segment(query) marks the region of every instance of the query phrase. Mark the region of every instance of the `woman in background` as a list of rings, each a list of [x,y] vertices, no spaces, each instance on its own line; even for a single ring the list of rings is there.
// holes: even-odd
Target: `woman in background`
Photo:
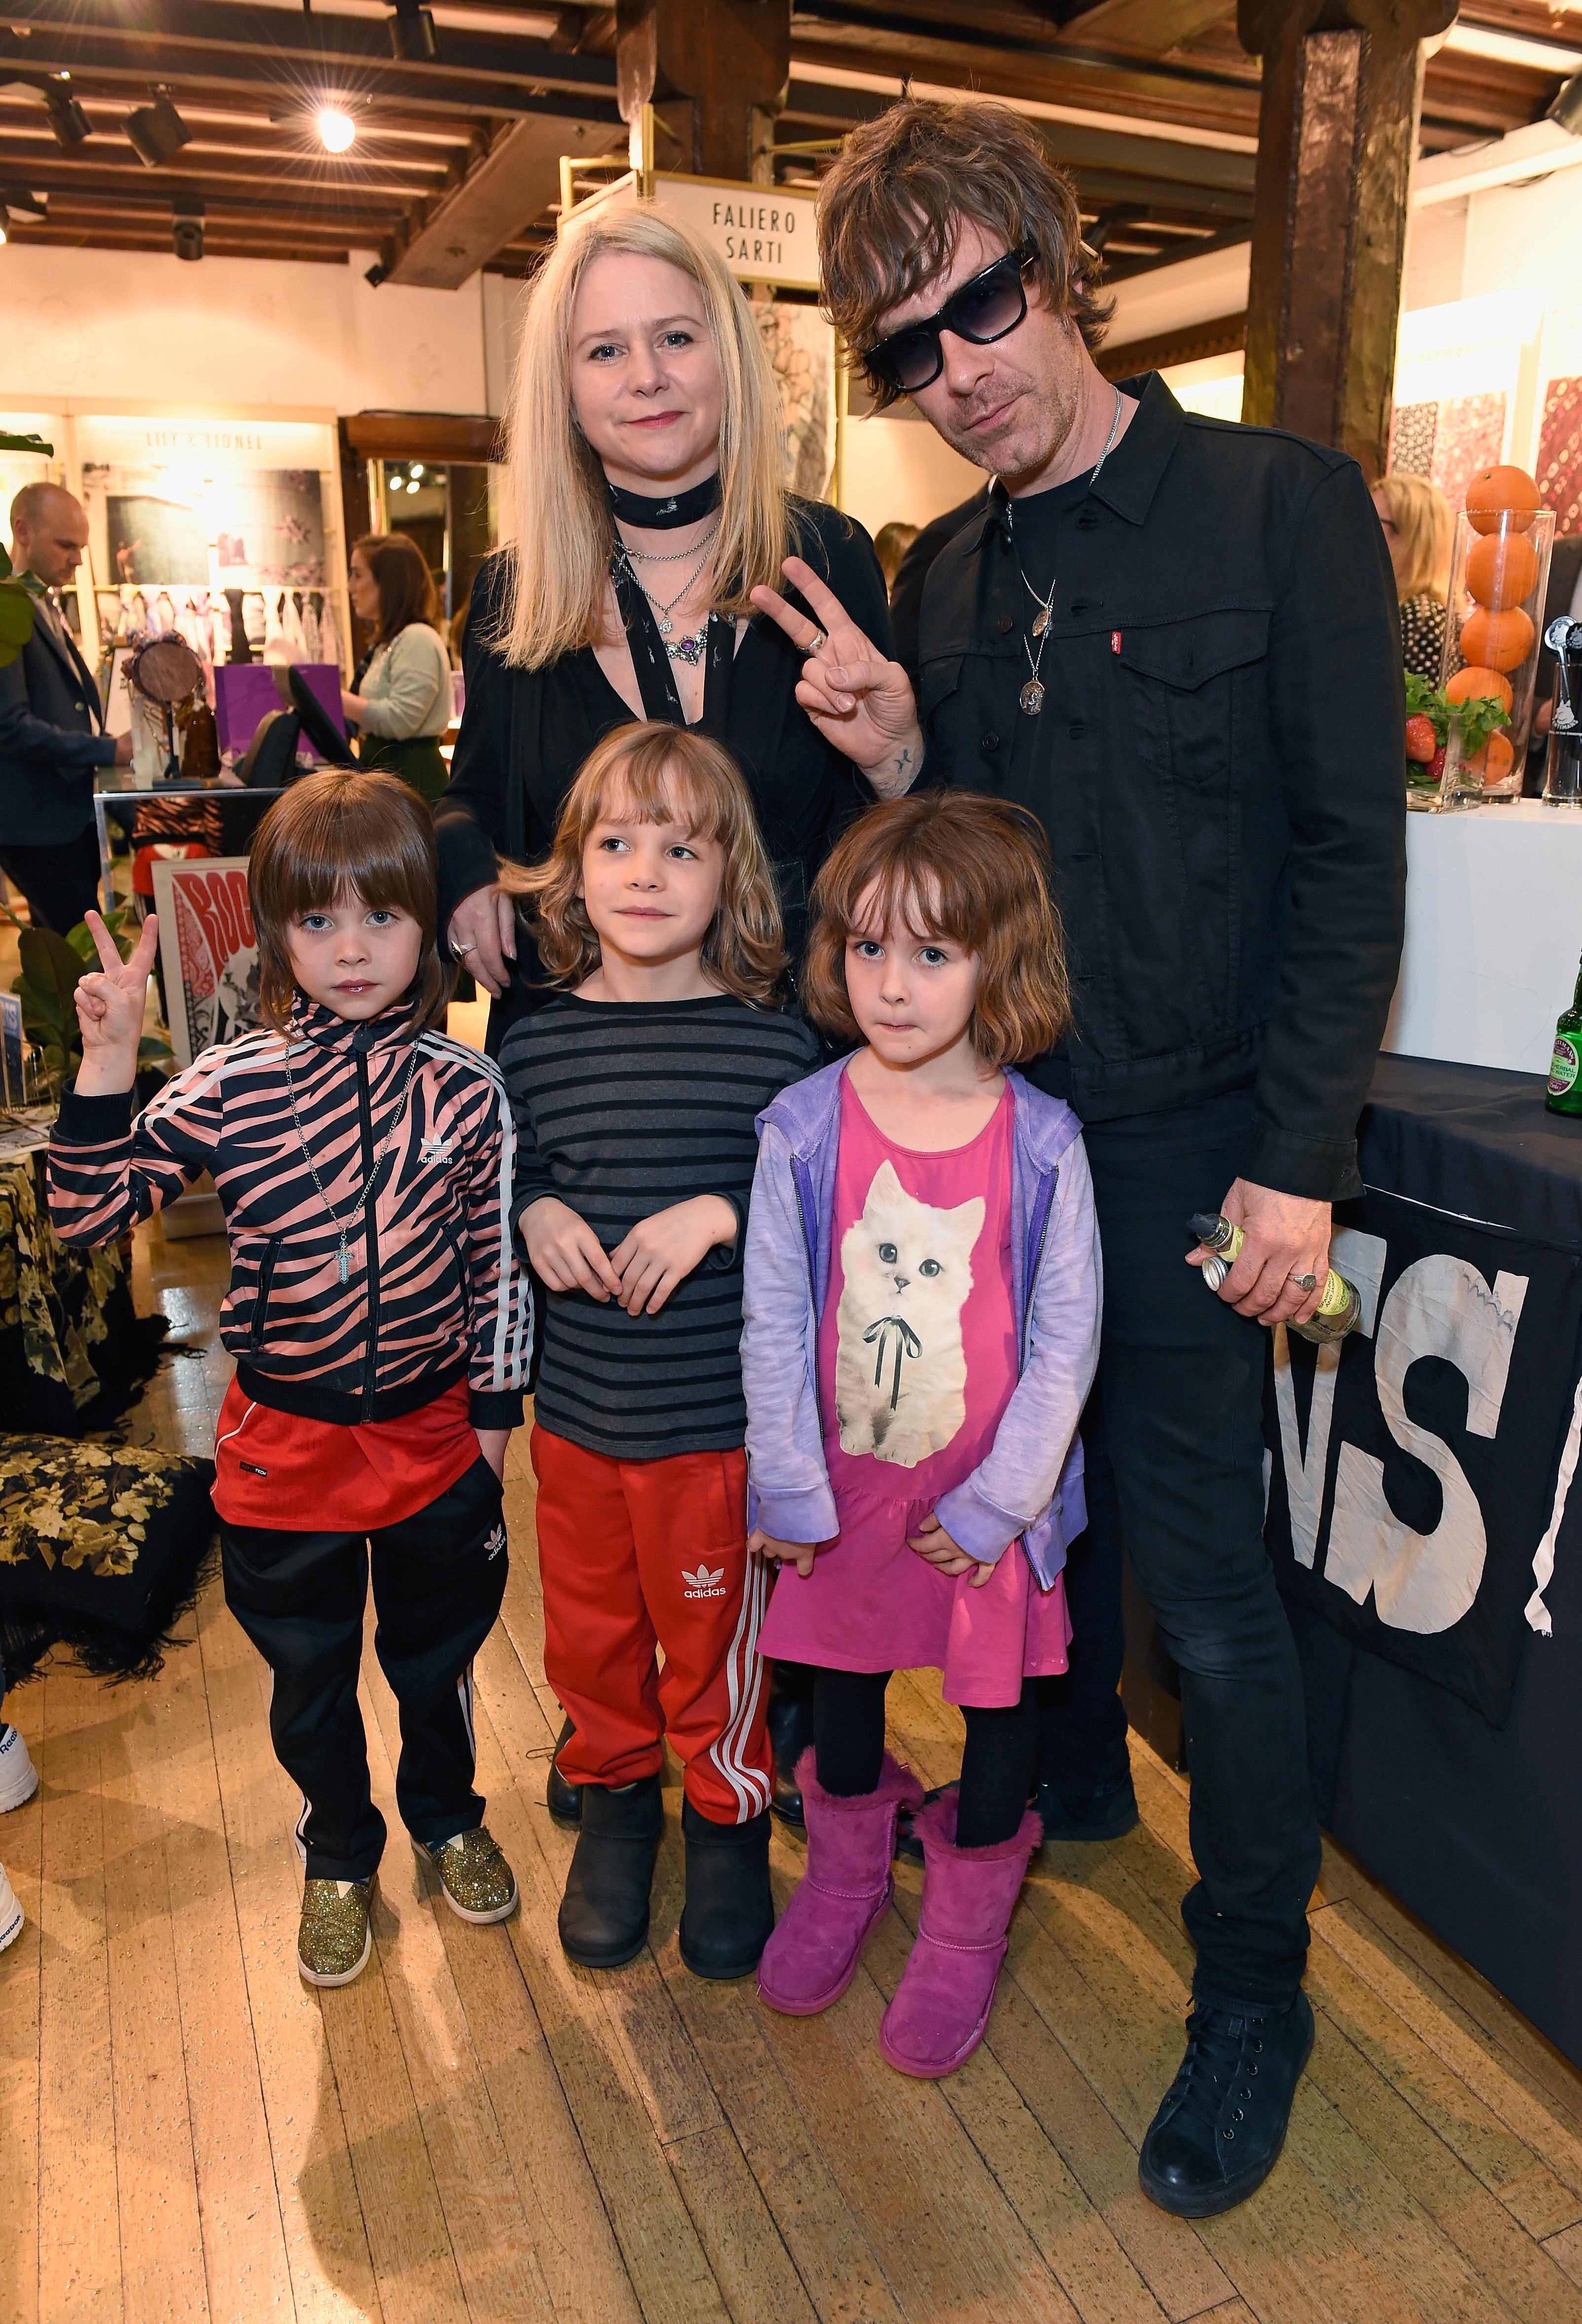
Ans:
[[[1440,673],[1447,622],[1447,605],[1453,534],[1451,512],[1444,494],[1425,476],[1405,474],[1385,475],[1373,493],[1394,570],[1399,602],[1403,668],[1437,685]]]
[[[436,625],[438,609],[432,576],[416,543],[402,534],[365,535],[354,546],[347,572],[351,605],[358,619],[375,625],[374,647],[341,699],[348,725],[358,732],[358,760],[364,768],[382,768],[397,775],[432,807],[446,788],[448,771],[437,742],[453,720],[450,658]]]
[[[917,536],[918,527],[907,521],[890,521],[881,527],[874,539],[874,547],[883,572],[888,591],[893,593],[897,575],[903,558]]]

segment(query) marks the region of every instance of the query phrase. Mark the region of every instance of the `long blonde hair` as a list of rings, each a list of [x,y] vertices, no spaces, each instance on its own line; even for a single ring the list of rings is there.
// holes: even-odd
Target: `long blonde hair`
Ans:
[[[1444,600],[1448,594],[1453,536],[1453,516],[1444,493],[1426,477],[1415,474],[1392,473],[1381,478],[1377,490],[1385,502],[1400,543],[1397,590],[1401,601],[1425,595]]]
[[[550,854],[533,868],[501,862],[501,887],[522,899],[539,956],[554,984],[571,989],[585,981],[601,961],[601,946],[580,894],[586,841],[615,797],[641,822],[679,821],[722,846],[724,874],[719,907],[702,946],[701,959],[722,987],[753,1006],[772,1003],[786,962],[777,890],[747,786],[730,752],[707,735],[659,722],[640,722],[614,729],[602,739],[578,770],[562,807]]]
[[[639,200],[605,205],[562,234],[534,281],[526,311],[507,419],[515,547],[494,642],[510,665],[537,669],[596,640],[602,630],[615,536],[600,463],[575,423],[571,386],[572,318],[583,275],[593,260],[612,251],[668,263],[699,284],[720,366],[722,392],[719,446],[722,505],[710,567],[711,602],[716,610],[740,615],[750,611],[750,592],[758,584],[779,586],[789,538],[779,435],[779,401],[767,350],[744,294],[719,256],[687,228]]]

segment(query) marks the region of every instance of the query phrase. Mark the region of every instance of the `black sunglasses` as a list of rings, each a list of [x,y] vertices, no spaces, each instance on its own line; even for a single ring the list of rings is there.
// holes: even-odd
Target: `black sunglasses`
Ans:
[[[1036,245],[1029,240],[955,290],[934,316],[917,321],[885,338],[865,353],[861,361],[871,376],[902,393],[913,393],[934,383],[944,366],[941,333],[945,329],[974,345],[989,345],[1009,334],[1025,319],[1028,308],[1024,275],[1037,255]]]

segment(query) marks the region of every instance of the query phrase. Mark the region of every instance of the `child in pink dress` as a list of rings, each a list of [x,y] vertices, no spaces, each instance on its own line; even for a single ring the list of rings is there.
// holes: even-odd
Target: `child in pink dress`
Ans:
[[[1049,1048],[1067,1019],[1065,979],[1041,836],[1015,807],[961,793],[933,793],[877,806],[843,836],[819,878],[803,993],[812,1017],[868,1045],[785,1093],[766,1111],[746,1248],[743,1353],[755,1550],[781,1566],[759,1647],[815,1666],[814,1747],[798,1769],[807,1820],[808,1870],[760,1961],[760,1997],[791,2015],[822,2010],[851,1983],[863,1941],[888,1906],[897,1810],[922,1804],[921,1786],[884,1751],[884,1690],[895,1668],[936,1666],[967,1720],[961,1781],[917,1816],[926,1867],[919,1936],[880,2033],[883,2053],[900,2070],[933,2078],[952,2070],[982,2038],[1015,1902],[1041,1826],[1027,1806],[1038,1741],[1032,1680],[1066,1668],[1063,1546],[1085,1524],[1077,1422],[1097,1364],[1099,1273],[1091,1190],[1076,1117],[1005,1067]]]

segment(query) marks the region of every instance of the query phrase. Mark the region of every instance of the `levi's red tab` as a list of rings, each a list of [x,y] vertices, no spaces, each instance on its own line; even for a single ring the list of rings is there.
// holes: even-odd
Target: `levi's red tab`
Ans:
[[[1118,655],[1122,649],[1122,632],[1118,630],[1111,632],[1110,642],[1112,654]]]

